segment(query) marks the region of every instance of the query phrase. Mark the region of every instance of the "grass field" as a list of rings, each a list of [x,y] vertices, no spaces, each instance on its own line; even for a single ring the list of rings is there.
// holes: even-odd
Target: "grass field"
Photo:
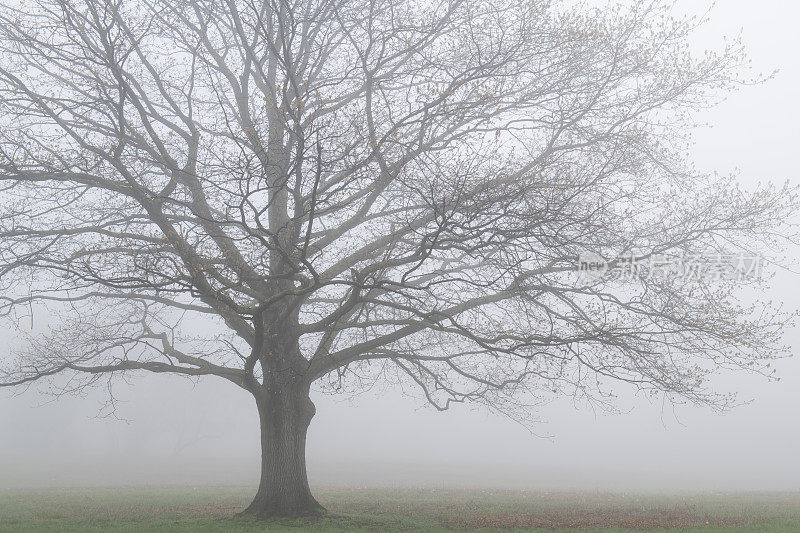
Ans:
[[[131,532],[380,531],[543,531],[622,532],[628,531],[735,532],[800,532],[800,493],[781,494],[627,495],[623,494],[428,490],[316,489],[317,498],[329,509],[329,515],[318,519],[257,522],[232,517],[246,504],[253,492],[252,488],[108,489],[0,491],[0,532],[97,532],[102,531]]]

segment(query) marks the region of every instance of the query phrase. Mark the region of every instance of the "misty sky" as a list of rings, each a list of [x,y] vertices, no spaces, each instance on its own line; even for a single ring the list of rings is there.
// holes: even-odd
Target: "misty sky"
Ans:
[[[622,414],[609,415],[564,400],[541,407],[538,414],[545,422],[532,428],[538,436],[513,421],[464,405],[442,415],[395,390],[379,388],[352,398],[316,395],[317,414],[310,428],[308,454],[311,484],[336,485],[535,488],[540,489],[704,489],[800,490],[800,359],[778,361],[780,384],[745,375],[722,376],[715,382],[719,390],[740,390],[742,400],[754,401],[722,416],[704,409],[652,404],[620,386]],[[114,386],[118,416],[128,421],[97,417],[108,394],[102,388],[55,402],[34,386],[28,392],[0,390],[0,488],[31,485],[102,485],[256,483],[258,466],[258,420],[249,395],[214,377],[196,383],[177,377],[144,375]],[[777,0],[721,0],[711,13],[712,21],[696,39],[699,49],[721,44],[721,35],[736,36],[741,28],[756,72],[781,71],[767,84],[743,88],[717,108],[697,118],[714,126],[697,132],[693,156],[699,168],[726,174],[738,169],[743,184],[766,180],[800,182],[797,160],[800,118],[797,101],[800,78],[800,37],[795,27],[800,13],[800,4]],[[780,270],[772,295],[794,310],[800,292],[800,274]],[[695,13],[708,3],[686,0],[678,5]],[[786,342],[800,348],[800,330],[788,331]],[[790,251],[800,272],[800,251]],[[0,343],[11,342],[6,331]]]

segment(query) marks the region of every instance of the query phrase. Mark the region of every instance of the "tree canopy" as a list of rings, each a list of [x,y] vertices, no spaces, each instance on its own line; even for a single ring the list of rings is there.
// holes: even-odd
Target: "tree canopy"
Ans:
[[[11,319],[27,315],[33,306],[47,306],[52,326],[7,360],[0,381],[13,386],[68,372],[72,388],[108,375],[145,371],[222,377],[255,394],[319,382],[332,390],[385,378],[415,385],[432,405],[444,410],[453,402],[476,401],[514,414],[539,394],[569,394],[604,402],[616,380],[671,398],[722,406],[730,399],[707,388],[706,375],[724,367],[765,370],[768,360],[781,353],[780,333],[789,317],[768,304],[741,304],[735,295],[759,280],[737,276],[655,276],[647,268],[628,279],[581,276],[579,258],[588,252],[609,261],[768,254],[796,200],[786,187],[739,188],[734,179],[696,172],[685,155],[694,114],[740,83],[746,56],[735,40],[716,53],[692,54],[688,41],[699,21],[675,16],[669,2],[641,0],[595,9],[569,2],[362,0],[6,0],[0,11],[0,310]]]

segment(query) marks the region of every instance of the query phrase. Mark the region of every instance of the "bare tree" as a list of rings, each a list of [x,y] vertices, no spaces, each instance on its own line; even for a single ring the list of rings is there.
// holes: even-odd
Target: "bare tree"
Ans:
[[[335,390],[379,378],[404,379],[438,409],[469,400],[518,415],[541,394],[571,394],[601,402],[611,401],[610,384],[621,381],[648,393],[724,407],[731,397],[710,391],[704,378],[720,368],[764,369],[781,351],[780,334],[787,317],[771,306],[745,307],[734,296],[754,280],[731,276],[655,276],[647,268],[626,279],[582,276],[577,257],[592,252],[618,266],[618,258],[688,257],[700,254],[767,253],[794,201],[791,190],[766,186],[744,192],[731,179],[698,174],[682,156],[691,115],[738,82],[743,53],[736,41],[717,54],[692,57],[687,40],[698,21],[674,17],[665,2],[644,0],[596,11],[567,2],[356,0],[6,0],[0,15],[0,243],[0,311],[18,321],[35,307],[46,308],[53,326],[8,358],[0,384],[12,387],[67,373],[67,390],[77,390],[99,379],[143,371],[222,377],[252,394],[261,420],[261,485],[247,512],[263,517],[321,511],[308,488],[305,461],[306,430],[316,410],[308,394],[313,383]]]

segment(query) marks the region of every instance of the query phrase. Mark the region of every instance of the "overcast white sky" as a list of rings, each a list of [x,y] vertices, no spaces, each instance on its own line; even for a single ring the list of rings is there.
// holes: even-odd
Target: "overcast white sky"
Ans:
[[[733,388],[755,401],[723,416],[696,408],[666,409],[628,396],[623,405],[633,410],[617,416],[577,409],[566,401],[545,406],[539,413],[547,422],[535,430],[552,438],[537,437],[513,422],[465,406],[442,415],[390,390],[372,391],[353,399],[316,396],[317,414],[310,431],[308,454],[311,483],[384,486],[405,485],[572,489],[711,489],[800,490],[800,358],[778,362],[781,383],[772,383],[750,376],[731,376],[718,379],[719,388]],[[257,415],[247,395],[213,378],[196,384],[177,378],[144,375],[130,386],[119,384],[114,393],[123,400],[118,413],[131,422],[94,418],[105,396],[101,389],[84,398],[69,398],[53,403],[33,390],[18,396],[0,391],[0,487],[49,484],[62,485],[255,483],[258,466]],[[743,183],[768,180],[800,182],[798,163],[800,112],[797,101],[800,84],[800,35],[796,30],[800,3],[777,0],[721,0],[711,14],[712,22],[698,38],[698,47],[719,44],[721,35],[735,36],[741,28],[756,71],[781,70],[774,80],[760,86],[745,88],[703,118],[714,126],[697,132],[693,154],[699,168],[727,173],[739,168]],[[774,293],[794,309],[800,292],[800,275],[786,272],[779,274]],[[698,11],[707,2],[684,0],[678,4],[687,11]],[[800,348],[800,331],[789,331],[787,341]]]

